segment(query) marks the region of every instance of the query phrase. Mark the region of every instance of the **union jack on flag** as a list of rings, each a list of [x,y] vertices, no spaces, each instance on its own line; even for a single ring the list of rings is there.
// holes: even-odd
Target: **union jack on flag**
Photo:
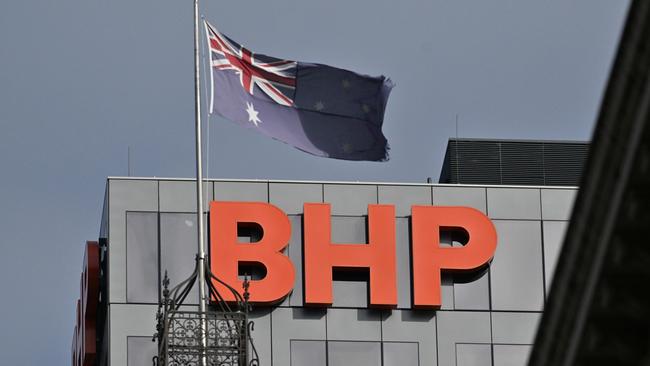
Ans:
[[[308,153],[324,157],[349,160],[384,161],[388,159],[388,143],[382,131],[384,113],[389,93],[394,84],[384,76],[370,76],[323,64],[287,60],[254,53],[223,34],[205,21],[206,39],[209,51],[211,92],[209,110],[243,127],[252,129]]]
[[[209,44],[211,68],[222,70],[234,70],[239,77],[242,87],[251,95],[262,93],[272,100],[281,105],[288,106],[293,106],[295,93],[297,61],[284,60],[260,54],[256,54],[225,36],[205,21]]]

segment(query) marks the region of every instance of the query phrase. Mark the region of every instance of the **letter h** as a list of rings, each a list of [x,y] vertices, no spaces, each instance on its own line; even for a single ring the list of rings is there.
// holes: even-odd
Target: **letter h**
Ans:
[[[304,203],[304,252],[305,280],[305,301],[307,305],[327,306],[333,303],[332,285],[334,269],[346,269],[365,268],[369,269],[370,306],[395,307],[397,303],[395,227],[395,210],[393,205],[368,205],[368,228],[369,234],[368,243],[340,244],[331,243],[331,234],[330,204]]]

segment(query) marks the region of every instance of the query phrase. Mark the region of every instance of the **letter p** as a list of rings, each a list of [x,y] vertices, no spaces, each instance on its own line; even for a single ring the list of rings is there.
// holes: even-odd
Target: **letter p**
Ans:
[[[490,219],[478,210],[466,207],[412,206],[412,252],[413,274],[413,306],[421,308],[439,308],[441,304],[441,271],[469,271],[477,269],[491,261],[496,249],[497,239],[496,231]],[[440,247],[440,230],[445,229],[458,228],[465,230],[469,236],[468,242],[462,247]]]

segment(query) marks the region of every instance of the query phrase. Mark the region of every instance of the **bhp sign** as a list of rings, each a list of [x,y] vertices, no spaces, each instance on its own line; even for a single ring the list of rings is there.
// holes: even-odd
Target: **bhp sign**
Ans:
[[[327,306],[333,303],[332,286],[334,269],[363,269],[369,272],[369,283],[370,305],[376,307],[395,307],[397,303],[396,238],[395,229],[395,209],[393,205],[368,205],[368,243],[332,243],[331,234],[330,205],[321,203],[305,203],[303,223],[303,256],[304,300],[306,305],[317,306]],[[211,269],[214,274],[236,288],[241,288],[241,282],[238,278],[239,264],[264,266],[267,275],[260,280],[250,281],[251,302],[266,304],[278,302],[292,291],[296,274],[293,264],[283,251],[289,243],[291,228],[288,216],[273,204],[252,202],[214,202],[210,203],[211,237]],[[413,305],[418,308],[439,308],[441,304],[441,271],[471,271],[486,265],[493,258],[497,241],[496,232],[491,221],[480,211],[466,207],[413,206],[411,218],[411,249]],[[463,247],[440,247],[440,231],[453,229],[465,231],[469,239]],[[257,243],[243,243],[238,241],[238,226],[255,224],[262,228],[263,235]],[[216,284],[223,295],[230,293]]]

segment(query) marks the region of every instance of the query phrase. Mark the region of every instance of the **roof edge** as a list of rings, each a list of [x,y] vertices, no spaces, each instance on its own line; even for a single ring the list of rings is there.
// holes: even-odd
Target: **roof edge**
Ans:
[[[271,183],[306,184],[321,184],[344,185],[369,185],[392,186],[414,186],[437,187],[463,187],[486,188],[513,188],[546,189],[572,189],[577,190],[579,186],[556,186],[534,185],[496,185],[474,184],[455,184],[433,183],[395,182],[352,181],[329,181],[307,180],[284,180],[262,179],[211,178],[203,180],[207,182],[248,182]],[[106,180],[131,180],[154,181],[195,181],[195,178],[154,177],[135,177],[113,176],[108,176]]]

